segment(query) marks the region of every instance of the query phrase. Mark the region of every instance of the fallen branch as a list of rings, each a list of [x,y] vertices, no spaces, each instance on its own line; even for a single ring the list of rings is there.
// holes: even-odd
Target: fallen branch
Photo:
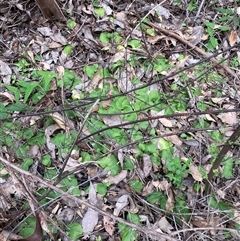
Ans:
[[[224,145],[217,157],[212,166],[208,174],[208,177],[206,181],[206,189],[207,193],[209,193],[211,189],[211,185],[210,184],[213,177],[214,171],[216,168],[217,170],[223,160],[228,151],[231,149],[231,145],[240,137],[240,126],[239,124],[233,133],[229,138],[225,144]]]

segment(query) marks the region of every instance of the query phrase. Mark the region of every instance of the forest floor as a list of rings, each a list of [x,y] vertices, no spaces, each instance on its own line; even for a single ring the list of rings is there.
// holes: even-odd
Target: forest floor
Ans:
[[[240,240],[240,189],[239,114],[240,88],[239,71],[240,57],[238,36],[240,24],[238,1],[199,1],[195,0],[149,1],[144,0],[128,1],[86,1],[62,0],[59,4],[65,19],[47,20],[33,0],[15,0],[10,2],[4,1],[0,3],[0,190],[0,240],[25,240],[29,241],[52,240],[100,240],[117,241],[156,240],[165,241]]]

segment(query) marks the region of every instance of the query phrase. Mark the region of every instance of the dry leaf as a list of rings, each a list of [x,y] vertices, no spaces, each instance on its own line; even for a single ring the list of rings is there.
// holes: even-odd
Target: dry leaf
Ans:
[[[174,207],[175,202],[172,190],[171,189],[170,187],[166,192],[167,192],[168,200],[167,198],[166,206],[166,210],[168,211],[172,211]]]
[[[55,124],[48,126],[45,130],[46,143],[47,147],[50,152],[50,154],[53,159],[55,159],[56,155],[55,150],[55,144],[52,143],[51,140],[50,136],[57,130],[60,129],[59,125]]]
[[[90,208],[88,208],[88,209],[84,216],[82,220],[82,224],[83,232],[85,235],[90,234],[94,229],[98,222],[98,212]]]
[[[171,230],[174,229],[170,223],[169,223],[165,217],[162,217],[158,223],[158,225],[161,231],[162,231],[169,234],[170,232],[171,234]]]
[[[126,170],[122,170],[120,173],[115,176],[110,176],[103,181],[108,182],[111,184],[117,184],[124,180],[126,178],[128,171]]]
[[[128,65],[124,68],[123,72],[122,70],[118,79],[118,89],[123,93],[127,91],[128,91],[132,90],[133,86],[132,81],[131,81],[135,76],[134,77],[134,72],[135,70],[129,65]]]
[[[122,195],[118,200],[116,204],[116,206],[114,210],[114,215],[117,216],[118,216],[121,210],[128,205],[129,201],[128,202],[129,195]]]
[[[66,222],[71,222],[75,216],[76,213],[74,209],[70,208],[66,208],[62,210],[57,216],[57,220],[62,220]]]
[[[159,121],[163,126],[168,127],[173,127],[172,122],[166,118],[160,118]]]
[[[60,114],[56,112],[54,113],[50,113],[49,116],[51,116],[53,119],[58,125],[58,126],[64,130],[69,130],[70,128],[69,126],[64,119],[61,114]]]
[[[190,165],[189,171],[190,169],[190,173],[194,179],[194,180],[199,181],[201,182],[203,179],[202,175],[199,171],[197,166],[192,163]]]
[[[231,33],[229,37],[229,43],[231,47],[236,43],[238,36],[236,31],[234,30],[232,31],[231,32]]]
[[[181,146],[182,145],[182,141],[180,139],[177,135],[170,135],[172,136],[167,136],[163,138],[168,141],[169,141],[174,144],[178,146]]]
[[[83,232],[85,235],[91,233],[94,229],[98,222],[98,212],[90,208],[89,207],[83,218],[82,223]],[[97,204],[97,200],[96,191],[92,182],[90,182],[89,197],[89,201],[90,203],[95,205]]]
[[[113,234],[115,230],[115,226],[114,228],[115,223],[114,220],[113,220],[109,217],[108,216],[104,216],[103,219],[103,221],[104,227],[106,231],[109,235],[113,235]]]
[[[222,113],[218,115],[217,114],[218,118],[220,118],[222,122],[230,125],[233,125],[238,123],[237,114],[236,112],[230,112],[226,113]],[[233,109],[236,108],[232,105],[224,105],[223,108],[229,109]]]
[[[198,217],[196,216],[192,218],[191,223],[195,226],[201,228],[210,226],[208,225],[210,224],[206,221],[208,220],[206,220],[201,217]]]
[[[226,194],[227,193],[221,190],[219,188],[216,192],[218,196],[222,199],[224,199]]]
[[[150,156],[146,154],[143,154],[143,168],[144,178],[148,176],[150,173],[152,169],[152,161],[150,160]]]
[[[0,92],[0,98],[1,96],[6,98],[10,100],[12,103],[14,100],[14,95],[10,93],[5,91],[6,92]]]
[[[52,233],[49,228],[46,219],[47,221],[47,216],[44,212],[40,211],[36,214],[40,222],[42,230],[43,230],[48,234],[52,241],[53,239],[54,241],[54,237]]]
[[[60,79],[61,78],[64,76],[65,70],[63,66],[58,66],[57,65],[56,70]]]
[[[64,16],[61,10],[61,9],[58,4],[55,0],[35,0],[38,6],[41,10],[45,18],[50,19],[48,20],[53,20],[64,19]]]
[[[5,84],[10,84],[11,81],[12,71],[8,64],[0,60],[0,75],[2,78],[2,82]]]

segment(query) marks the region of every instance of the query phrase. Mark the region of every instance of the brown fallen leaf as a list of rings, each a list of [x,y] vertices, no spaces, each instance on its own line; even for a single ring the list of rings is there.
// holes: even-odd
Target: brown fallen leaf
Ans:
[[[199,181],[201,182],[203,179],[202,175],[198,169],[198,167],[196,165],[192,164],[191,163],[189,170],[190,168],[190,173],[194,179],[194,180]]]
[[[234,30],[232,31],[231,32],[231,33],[229,37],[229,43],[231,47],[236,43],[238,36],[236,31]]]
[[[72,123],[70,123],[70,121],[65,119],[64,118],[60,113],[54,112],[56,113],[50,113],[49,116],[53,118],[53,119],[58,125],[58,126],[64,130],[71,130],[69,129],[73,128]],[[71,125],[70,127],[69,122]]]
[[[108,216],[104,216],[103,219],[104,227],[106,231],[109,235],[113,235],[113,234],[115,230],[115,226],[114,228],[115,223],[114,220],[113,220],[109,217]]]

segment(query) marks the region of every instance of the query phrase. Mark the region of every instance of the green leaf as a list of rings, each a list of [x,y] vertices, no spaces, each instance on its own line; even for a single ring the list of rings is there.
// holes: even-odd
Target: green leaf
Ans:
[[[214,23],[213,23],[209,21],[204,21],[204,23],[208,28],[213,29],[214,29]]]
[[[229,26],[219,26],[218,29],[222,31],[227,31],[231,30],[231,27]]]
[[[197,102],[197,108],[201,110],[202,111],[206,111],[207,109],[207,105],[206,104],[201,102]]]
[[[161,150],[166,150],[172,148],[172,143],[167,141],[163,138],[160,138],[158,142],[158,148]]]
[[[42,156],[42,163],[43,165],[48,167],[51,166],[51,156],[47,154],[47,155]]]
[[[97,71],[98,69],[98,64],[93,64],[95,65],[91,65],[84,67],[84,71],[90,79],[91,78],[92,78]]]
[[[66,188],[68,189],[74,187],[76,187],[78,184],[78,182],[75,176],[73,174],[69,176],[63,179],[62,179],[60,183]]]
[[[28,171],[30,167],[33,163],[34,162],[32,158],[25,158],[21,164],[20,167],[24,170]]]
[[[7,110],[10,111],[18,111],[20,112],[24,110],[25,111],[29,111],[34,109],[32,108],[26,104],[17,103],[13,103],[15,104],[12,104],[6,107]]]
[[[233,176],[233,160],[234,159],[230,158],[224,162],[223,165],[223,170],[222,177],[228,179],[232,178]]]
[[[105,14],[105,9],[103,8],[94,8],[94,12],[98,17],[103,18]]]
[[[1,103],[0,104],[0,120],[7,117],[8,116],[8,112],[6,107]]]
[[[76,22],[74,20],[70,19],[68,19],[67,23],[67,27],[70,29],[74,29],[76,26]]]
[[[134,223],[138,225],[140,225],[140,218],[138,214],[132,213],[128,213],[127,218],[127,220]]]
[[[105,196],[107,192],[107,188],[108,188],[110,184],[108,183],[98,183],[96,189],[97,191],[100,195]]]
[[[118,174],[120,170],[120,166],[117,158],[113,155],[110,156],[101,158],[102,159],[98,160],[98,164],[107,171],[110,171],[113,176],[117,175]]]
[[[127,43],[128,46],[130,46],[135,49],[138,48],[142,47],[141,46],[141,41],[140,40],[132,39],[134,40],[129,40]]]
[[[221,133],[219,132],[221,131],[216,130],[211,132],[208,134],[212,137],[211,138],[218,142],[222,142],[223,137]]]
[[[79,197],[81,194],[81,190],[77,187],[72,190],[72,195]]]
[[[128,226],[122,223],[118,223],[118,227],[121,233],[121,241],[135,241],[137,237],[137,233],[136,230],[134,230]]]
[[[25,128],[24,130],[23,128],[22,134],[23,132],[22,138],[25,140],[27,140],[31,138],[32,136],[33,138],[34,133],[32,129],[30,128]]]
[[[101,33],[99,38],[102,43],[107,44],[111,41],[110,40],[109,33],[105,32],[103,32]]]
[[[218,12],[228,15],[228,16],[233,14],[234,13],[232,9],[228,8],[222,8],[219,7],[215,8]]]
[[[166,207],[167,197],[165,196],[164,195],[161,191],[156,191],[152,192],[147,198],[147,201],[152,204],[156,204],[160,205],[161,208],[165,210],[166,210]]]
[[[28,100],[30,96],[34,90],[39,84],[38,82],[29,82],[19,81],[18,84],[23,87],[25,88],[24,98],[24,102],[25,104]]]
[[[73,46],[69,44],[70,45],[66,45],[63,50],[63,53],[67,54],[65,55],[70,55],[72,53],[73,47]]]
[[[132,160],[128,157],[127,156],[124,160],[123,167],[124,170],[130,170],[130,171],[134,170],[134,165]]]
[[[210,42],[213,48],[216,49],[218,45],[218,41],[217,38],[216,38],[212,36],[210,36]]]
[[[19,89],[13,86],[7,85],[6,84],[6,88],[14,94],[15,100],[17,103],[19,101],[20,97],[20,93]]]
[[[155,33],[154,29],[150,28],[151,29],[147,29],[146,32],[146,33],[152,37],[156,36],[155,35]]]
[[[19,235],[25,238],[26,238],[32,235],[35,229],[36,223],[36,219],[33,217],[28,217],[19,227],[20,233],[19,231]]]
[[[196,9],[197,7],[197,3],[194,1],[190,1],[190,3],[188,3],[188,7],[187,7],[190,12]]]
[[[143,187],[143,185],[141,181],[137,180],[131,180],[129,183],[130,187],[135,191],[137,192],[141,192],[141,191]]]
[[[82,226],[78,223],[77,222],[73,222],[67,226],[67,233],[70,238],[74,240],[74,241],[78,239],[82,236],[83,232]]]

